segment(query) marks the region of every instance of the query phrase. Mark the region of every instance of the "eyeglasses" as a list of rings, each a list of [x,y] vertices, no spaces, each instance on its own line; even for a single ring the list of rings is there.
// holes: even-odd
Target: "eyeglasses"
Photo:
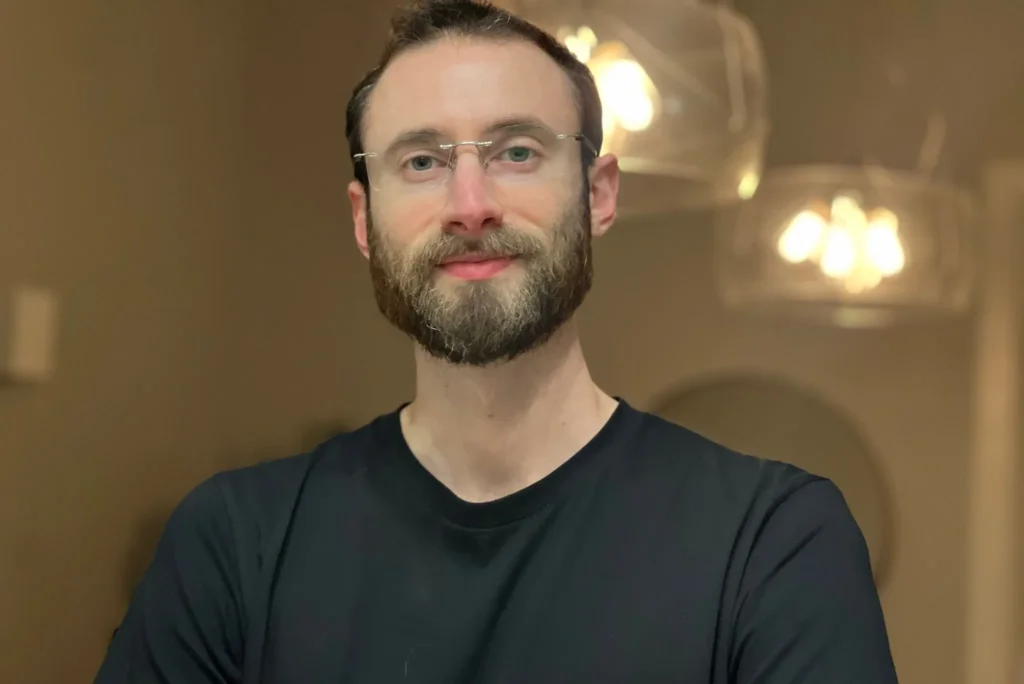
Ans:
[[[460,159],[459,148],[477,148],[476,157],[487,179],[502,187],[543,183],[558,179],[573,169],[572,143],[582,143],[595,158],[598,152],[582,133],[556,134],[543,127],[534,125],[519,125],[503,129],[493,139],[481,141],[444,142],[431,133],[415,133],[401,138],[383,152],[369,152],[352,155],[355,161],[365,163],[371,188],[383,194],[408,195],[439,192],[445,189]]]

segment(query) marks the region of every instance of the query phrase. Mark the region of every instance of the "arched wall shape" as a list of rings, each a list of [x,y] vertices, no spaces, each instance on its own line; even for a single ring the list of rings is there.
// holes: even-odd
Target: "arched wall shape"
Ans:
[[[785,380],[758,374],[737,373],[699,380],[668,393],[653,404],[653,413],[701,434],[736,451],[791,464],[830,479],[840,488],[867,541],[877,586],[883,587],[891,567],[894,550],[894,503],[883,467],[872,448],[851,419],[839,409],[812,393]]]

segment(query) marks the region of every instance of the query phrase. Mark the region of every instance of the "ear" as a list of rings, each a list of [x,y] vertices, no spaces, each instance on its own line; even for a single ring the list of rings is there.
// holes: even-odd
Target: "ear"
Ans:
[[[359,181],[353,180],[348,186],[348,195],[351,205],[355,239],[361,253],[368,258],[369,254],[367,235],[367,198],[365,189]]]
[[[591,222],[591,232],[594,237],[599,237],[605,234],[611,227],[616,217],[620,174],[617,158],[611,154],[606,154],[596,159],[589,170]]]

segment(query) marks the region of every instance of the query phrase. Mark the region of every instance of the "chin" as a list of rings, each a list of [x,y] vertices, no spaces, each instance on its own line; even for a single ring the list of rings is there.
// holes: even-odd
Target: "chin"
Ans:
[[[497,306],[503,308],[513,306],[520,299],[523,285],[507,275],[503,274],[486,279],[468,280],[453,278],[445,278],[435,286],[437,291],[452,304],[477,307],[481,306],[488,307]]]

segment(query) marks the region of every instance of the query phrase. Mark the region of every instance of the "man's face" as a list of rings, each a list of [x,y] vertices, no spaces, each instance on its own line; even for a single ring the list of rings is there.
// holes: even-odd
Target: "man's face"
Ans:
[[[541,345],[569,319],[584,300],[592,281],[590,193],[581,171],[579,142],[543,134],[575,134],[580,126],[571,84],[559,67],[538,49],[526,43],[444,39],[403,54],[389,66],[372,95],[364,126],[365,149],[380,152],[368,163],[373,200],[364,216],[365,244],[378,306],[387,318],[431,354],[455,364],[480,366],[514,358]],[[491,146],[460,145],[451,150],[454,168],[447,168],[437,146],[454,142],[507,140]],[[502,127],[510,121],[527,122],[541,133],[520,135],[517,128]],[[350,188],[360,238],[359,192]],[[410,144],[397,143],[418,131]]]

